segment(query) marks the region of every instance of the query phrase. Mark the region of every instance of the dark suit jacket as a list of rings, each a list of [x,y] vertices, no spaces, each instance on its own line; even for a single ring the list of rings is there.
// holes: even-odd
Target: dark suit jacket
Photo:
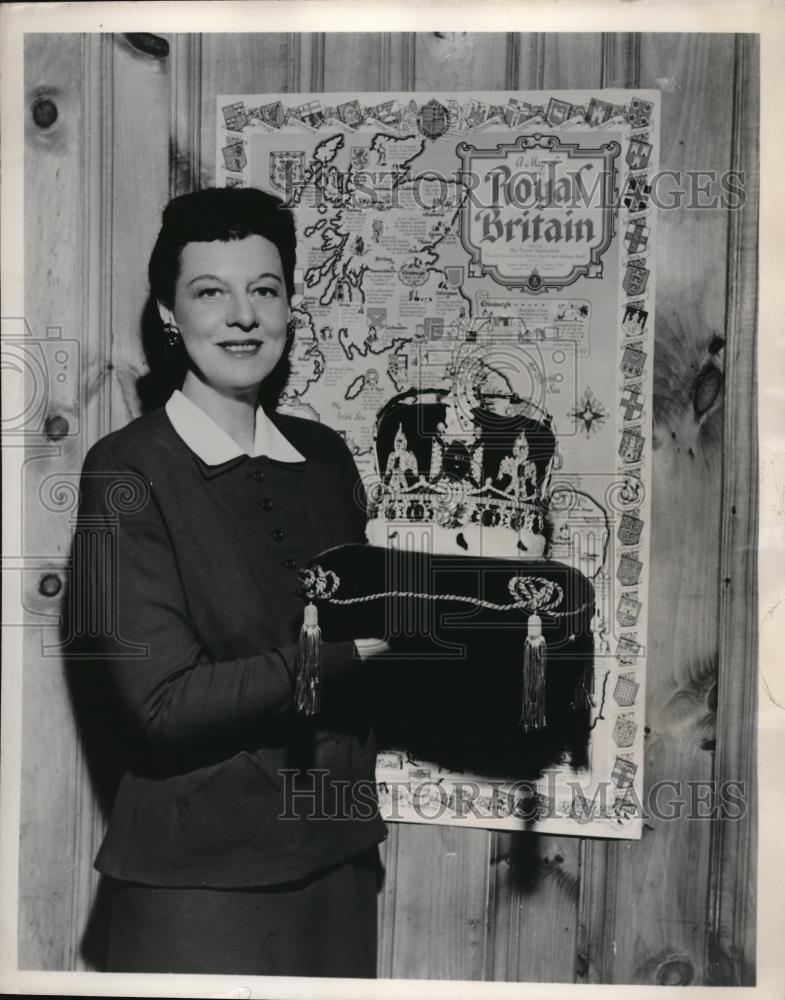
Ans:
[[[307,460],[295,464],[245,456],[209,467],[177,435],[164,410],[157,410],[100,440],[87,454],[82,475],[79,520],[74,543],[71,644],[78,649],[84,669],[97,666],[109,689],[104,709],[114,713],[126,765],[96,868],[113,877],[155,885],[237,887],[275,884],[312,874],[379,842],[387,833],[377,812],[374,779],[375,750],[364,670],[350,642],[324,642],[322,712],[313,720],[298,719],[292,709],[298,630],[303,617],[296,570],[325,547],[364,539],[365,516],[355,463],[338,434],[314,422],[276,414],[274,423]],[[289,771],[307,767],[296,784]]]

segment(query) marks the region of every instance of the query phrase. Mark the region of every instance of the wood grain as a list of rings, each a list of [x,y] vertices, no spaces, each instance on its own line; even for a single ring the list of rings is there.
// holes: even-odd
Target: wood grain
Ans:
[[[196,190],[202,186],[201,166],[202,80],[202,35],[177,33],[170,37],[171,51],[169,76],[170,82],[170,153],[169,162],[170,172],[169,195],[173,197]]]
[[[712,776],[710,748],[717,732],[713,700],[717,663],[717,624],[722,456],[722,400],[697,420],[692,403],[694,381],[713,335],[724,328],[726,211],[682,209],[658,212],[657,261],[657,317],[654,353],[654,452],[647,678],[647,736],[644,768],[646,793],[660,780],[675,780],[689,810],[696,788],[688,782],[708,782]],[[680,819],[650,818],[640,844],[589,844],[582,894],[586,901],[580,948],[587,958],[586,981],[680,985],[703,981],[710,828],[709,820],[688,820],[684,814]],[[733,38],[717,36],[644,36],[640,46],[640,87],[655,86],[658,80],[670,81],[663,95],[661,167],[680,171],[727,166],[731,134]],[[675,799],[672,790],[662,800]],[[609,928],[608,914],[616,914]]]
[[[380,845],[380,856],[384,871],[384,880],[378,899],[378,948],[377,975],[381,978],[391,978],[393,974],[393,958],[395,946],[394,936],[395,932],[395,912],[397,896],[397,874],[399,851],[399,835],[402,828],[399,824],[390,823],[387,840]]]
[[[111,192],[123,192],[111,202],[109,242],[101,248],[111,262],[112,274],[111,316],[109,330],[111,334],[111,428],[123,426],[142,412],[136,383],[148,368],[142,344],[141,315],[148,292],[147,265],[161,222],[161,213],[169,197],[172,173],[178,170],[178,161],[191,162],[191,157],[171,147],[171,68],[169,59],[154,59],[139,52],[115,35],[112,54],[111,144],[109,155],[112,167]],[[139,93],[147,95],[144,103],[139,100]]]
[[[494,833],[491,863],[490,923],[489,930],[488,961],[484,978],[497,981],[552,982],[571,982],[575,974],[580,841],[576,838],[544,836],[526,833]]]
[[[325,34],[323,86],[319,88],[326,92],[354,94],[383,89],[387,82],[381,79],[381,74],[389,71],[389,67],[383,65],[383,35],[379,33],[336,33]]]
[[[600,54],[602,70],[602,86],[610,88],[628,88],[640,85],[640,54],[641,36],[636,33],[602,33]]]
[[[544,35],[542,86],[547,89],[562,89],[597,88],[602,86],[602,35],[587,33],[562,33]]]
[[[82,43],[78,35],[27,35],[25,45],[25,157],[30,168],[25,175],[25,318],[29,326],[31,363],[42,361],[41,376],[26,388],[34,388],[36,405],[27,431],[39,433],[27,438],[23,471],[23,532],[25,625],[23,686],[20,860],[20,895],[17,957],[21,968],[64,969],[72,960],[72,915],[72,867],[86,851],[79,830],[79,804],[74,795],[78,769],[74,751],[78,745],[62,665],[56,655],[48,655],[45,647],[57,644],[57,622],[64,590],[51,598],[39,594],[39,581],[46,572],[56,574],[65,587],[70,527],[67,515],[55,514],[39,497],[39,490],[50,476],[71,483],[80,463],[79,341],[81,337],[80,259],[76,249],[81,226],[80,211],[82,102]],[[55,123],[46,130],[34,124],[31,112],[35,101],[50,99],[58,110]],[[52,443],[40,432],[45,419],[56,416],[67,419],[71,436]],[[60,339],[69,359],[60,365],[50,349],[34,347],[50,335]],[[58,382],[56,374],[67,374],[66,383]]]
[[[107,249],[113,245],[112,232],[113,182],[113,115],[115,38],[109,34],[83,36],[84,111],[80,141],[81,159],[80,192],[81,239],[82,367],[82,458],[92,443],[112,429],[113,372],[112,355],[112,292],[115,276],[111,267],[107,266]],[[81,687],[71,668],[68,693],[74,730],[72,753],[74,761],[73,797],[75,813],[74,841],[69,886],[72,920],[68,928],[66,968],[80,970],[101,969],[104,957],[101,908],[96,906],[100,881],[92,865],[103,835],[105,820],[91,775],[95,766],[85,745],[83,716],[84,708],[75,692]],[[100,928],[96,939],[93,928]]]
[[[546,46],[548,36],[543,33],[527,33],[517,35],[518,64],[517,81],[517,88],[523,90],[540,89],[544,86]]]
[[[507,62],[507,40],[505,35],[496,33],[479,35],[463,32],[424,32],[416,35],[416,68],[414,89],[426,91],[463,91],[504,89],[507,84],[505,69]]]
[[[449,979],[475,980],[483,978],[486,962],[485,952],[488,926],[488,893],[490,834],[486,831],[456,827],[403,824],[399,827],[393,948],[391,970],[394,978]]]
[[[725,407],[722,530],[720,562],[719,664],[716,747],[713,778],[720,789],[730,782],[742,785],[746,809],[741,816],[716,817],[712,825],[707,954],[707,979],[715,985],[755,986],[755,958],[757,827],[756,802],[757,639],[758,449],[757,445],[756,310],[758,207],[758,149],[759,73],[757,40],[752,36],[736,36],[731,169],[744,171],[746,202],[741,209],[730,213],[728,232],[728,280],[725,333],[727,346],[726,377],[729,388]]]

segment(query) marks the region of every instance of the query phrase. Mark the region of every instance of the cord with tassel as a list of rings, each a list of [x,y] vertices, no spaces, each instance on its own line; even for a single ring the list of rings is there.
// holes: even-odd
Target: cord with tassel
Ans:
[[[593,655],[587,660],[579,673],[571,703],[571,709],[582,711],[595,707],[594,692],[594,670],[593,665],[595,657],[601,656],[606,652],[607,642],[605,638],[605,622],[595,609],[591,620],[590,627],[593,639]]]
[[[303,623],[300,630],[296,672],[295,707],[298,714],[309,716],[315,715],[319,709],[322,654],[322,641],[318,618],[318,611],[315,603],[305,605]]]
[[[539,615],[534,613],[529,616],[527,624],[527,635],[524,647],[523,680],[520,725],[524,732],[542,728],[546,725],[545,699],[546,642],[542,632],[542,621]]]

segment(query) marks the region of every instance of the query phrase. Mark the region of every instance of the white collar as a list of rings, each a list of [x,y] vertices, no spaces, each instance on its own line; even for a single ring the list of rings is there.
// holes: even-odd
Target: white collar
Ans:
[[[247,454],[208,414],[179,390],[175,390],[165,405],[167,415],[177,433],[188,447],[209,466],[217,465]],[[255,433],[252,457],[264,455],[282,462],[298,462],[305,461],[304,457],[284,436],[259,405],[255,412]]]

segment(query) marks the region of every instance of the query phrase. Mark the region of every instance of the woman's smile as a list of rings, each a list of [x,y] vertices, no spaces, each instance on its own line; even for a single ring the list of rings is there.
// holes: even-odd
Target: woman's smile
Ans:
[[[255,356],[263,345],[262,341],[254,339],[246,340],[232,340],[221,342],[217,345],[224,350],[231,356],[238,358],[245,358]]]

